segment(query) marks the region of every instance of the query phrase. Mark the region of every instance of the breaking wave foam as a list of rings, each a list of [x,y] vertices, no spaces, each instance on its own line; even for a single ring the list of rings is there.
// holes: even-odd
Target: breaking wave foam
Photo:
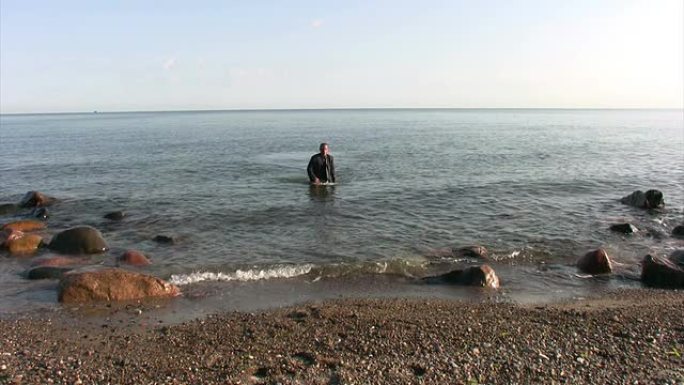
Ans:
[[[313,265],[307,264],[308,265],[290,266],[283,266],[266,269],[259,269],[237,270],[231,273],[215,272],[195,272],[188,274],[175,274],[171,276],[169,282],[179,286],[206,281],[252,281],[276,278],[291,278],[307,274],[312,271]]]

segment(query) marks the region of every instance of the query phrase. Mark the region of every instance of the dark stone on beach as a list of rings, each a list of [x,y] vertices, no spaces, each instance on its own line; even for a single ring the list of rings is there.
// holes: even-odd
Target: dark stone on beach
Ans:
[[[629,223],[622,223],[620,224],[614,224],[610,226],[610,230],[616,232],[624,234],[630,234],[638,232],[638,230],[636,227]]]
[[[153,239],[155,242],[163,244],[173,244],[175,243],[175,239],[171,236],[163,235],[158,235],[153,238]]]
[[[672,288],[684,288],[684,269],[672,262],[671,260],[653,256],[649,254],[644,259],[641,264],[642,268],[641,278],[642,282],[650,286]]]
[[[612,272],[612,264],[610,258],[605,250],[600,248],[586,254],[577,261],[577,266],[580,271],[589,274],[607,274]]]
[[[89,226],[79,226],[61,232],[54,236],[48,247],[55,252],[67,254],[87,254],[100,253],[108,250],[108,246],[99,231]]]
[[[658,190],[653,189],[645,192],[645,193],[640,190],[638,190],[629,195],[625,197],[621,198],[621,203],[640,208],[650,209],[662,207],[664,206],[664,201],[662,192]]]
[[[19,209],[19,206],[15,204],[9,203],[3,203],[5,204],[0,204],[0,215],[5,215],[12,214],[16,213]]]
[[[19,204],[20,207],[27,208],[41,207],[48,206],[54,203],[56,200],[55,198],[51,197],[37,191],[28,191],[21,200]]]
[[[46,220],[49,216],[49,212],[47,208],[43,207],[38,207],[33,209],[30,215],[35,218],[37,218],[41,220]]]
[[[454,256],[458,257],[467,258],[471,258],[488,259],[488,252],[486,248],[482,246],[478,245],[474,245],[470,246],[464,247],[454,250]]]
[[[51,279],[59,279],[67,272],[73,270],[73,267],[61,266],[38,266],[32,268],[28,270],[26,274],[26,278],[30,280]]]
[[[180,291],[176,286],[158,278],[142,274],[115,268],[95,267],[97,268],[86,268],[72,271],[63,275],[59,284],[58,301],[65,303],[86,303],[104,301],[119,301],[138,300],[155,297],[171,297],[179,295]]]
[[[684,225],[678,225],[672,230],[672,234],[674,237],[683,238],[684,238]]]
[[[112,211],[114,212],[110,212],[104,215],[104,218],[111,220],[118,221],[123,220],[126,215],[127,214],[123,211]]]
[[[135,266],[146,266],[151,264],[150,260],[141,252],[136,250],[126,250],[122,255],[117,258],[117,261],[123,263]]]
[[[423,280],[429,283],[447,283],[471,286],[477,286],[495,288],[499,288],[499,280],[494,270],[490,266],[485,264],[486,265],[475,266],[460,270],[456,270],[440,275],[423,278]]]
[[[28,232],[30,231],[41,230],[47,227],[45,222],[37,220],[31,219],[27,219],[23,220],[15,221],[2,225],[2,230],[6,230]]]

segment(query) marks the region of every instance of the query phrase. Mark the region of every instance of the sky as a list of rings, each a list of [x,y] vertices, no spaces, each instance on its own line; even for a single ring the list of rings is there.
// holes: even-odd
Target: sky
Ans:
[[[0,0],[0,113],[303,108],[417,108],[440,107],[469,108],[684,108],[684,0],[462,0],[266,1],[125,1],[67,1]]]

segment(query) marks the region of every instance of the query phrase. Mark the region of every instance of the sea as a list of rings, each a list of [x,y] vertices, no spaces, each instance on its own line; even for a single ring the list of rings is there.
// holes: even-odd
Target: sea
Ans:
[[[149,267],[128,268],[168,280],[182,288],[183,296],[166,305],[187,318],[218,311],[255,310],[326,299],[362,297],[416,297],[523,303],[541,303],[582,297],[622,287],[639,287],[640,262],[647,253],[666,255],[684,244],[670,233],[676,225],[684,224],[684,114],[683,110],[555,109],[335,109],[315,110],[186,111],[0,115],[0,203],[18,203],[27,191],[36,190],[58,199],[49,209],[45,239],[72,226],[89,225],[101,231],[110,248],[105,254],[89,256],[89,264],[116,265],[116,258],[129,248],[141,251],[154,262]],[[0,315],[58,309],[56,280],[31,281],[24,277],[34,257],[16,257],[3,252],[0,256]],[[502,284],[499,290],[426,283],[422,278],[487,262],[496,272]],[[337,184],[333,186],[310,187],[305,168],[321,142],[327,142],[336,163]],[[580,273],[574,265],[577,258],[600,247],[606,249],[615,263],[613,275],[592,277]],[[654,211],[621,205],[620,198],[638,190],[662,190],[666,207]],[[473,244],[487,247],[489,259],[466,258],[453,251]],[[630,236],[610,231],[609,226],[628,221],[640,230]],[[1,224],[31,215],[28,210],[0,215]],[[121,210],[127,214],[121,222],[104,219],[106,213]],[[174,238],[173,244],[155,242],[157,234]],[[37,256],[51,255],[44,249]]]

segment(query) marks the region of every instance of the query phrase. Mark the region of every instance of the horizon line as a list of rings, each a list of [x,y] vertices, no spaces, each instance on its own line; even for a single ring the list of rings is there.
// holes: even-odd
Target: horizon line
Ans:
[[[56,115],[105,114],[148,113],[191,113],[214,112],[274,112],[297,111],[333,111],[356,110],[684,110],[684,107],[323,107],[319,108],[251,108],[219,109],[190,109],[168,110],[110,110],[74,111],[52,112],[16,112],[4,113],[0,112],[0,116],[19,115]]]

